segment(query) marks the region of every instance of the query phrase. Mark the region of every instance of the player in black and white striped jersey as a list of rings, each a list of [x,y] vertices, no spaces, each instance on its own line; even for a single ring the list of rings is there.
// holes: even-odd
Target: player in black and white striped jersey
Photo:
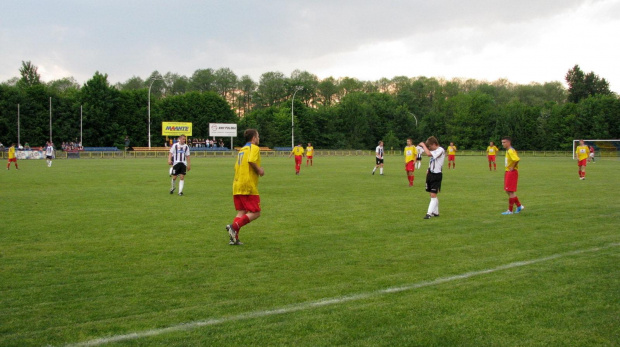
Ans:
[[[53,158],[54,158],[54,150],[53,143],[49,141],[47,141],[46,144],[45,153],[48,167],[51,167]]]
[[[184,181],[184,177],[189,170],[190,172],[190,151],[189,146],[185,143],[186,139],[185,135],[180,135],[177,143],[173,144],[170,149],[168,159],[168,164],[172,166],[170,174],[172,175],[170,194],[173,194],[175,190],[175,182],[178,176],[180,176],[179,189],[178,196],[183,196]]]
[[[378,145],[376,148],[376,164],[374,168],[373,169],[372,174],[373,176],[377,168],[380,168],[380,175],[383,175],[384,154],[383,141],[379,141]]]

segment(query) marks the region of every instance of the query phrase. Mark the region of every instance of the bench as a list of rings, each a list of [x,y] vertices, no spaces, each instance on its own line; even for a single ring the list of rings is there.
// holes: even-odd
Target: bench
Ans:
[[[120,150],[116,147],[85,147],[81,150],[84,151],[92,151],[101,152],[118,151]]]

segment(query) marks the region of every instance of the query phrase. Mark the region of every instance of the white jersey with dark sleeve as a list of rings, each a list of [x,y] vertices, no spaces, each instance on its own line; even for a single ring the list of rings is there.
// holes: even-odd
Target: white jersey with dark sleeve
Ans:
[[[442,147],[438,147],[438,148],[432,151],[430,151],[431,155],[429,163],[429,168],[430,172],[435,173],[441,173],[444,162],[445,156],[445,151]]]
[[[382,146],[377,146],[376,149],[376,158],[379,159],[383,159],[384,151],[384,150]]]
[[[177,142],[177,143],[173,144],[171,148],[170,147],[170,152],[172,155],[173,165],[176,165],[178,163],[182,163],[187,166],[187,159],[190,155],[190,150],[188,145],[186,144],[182,145]]]

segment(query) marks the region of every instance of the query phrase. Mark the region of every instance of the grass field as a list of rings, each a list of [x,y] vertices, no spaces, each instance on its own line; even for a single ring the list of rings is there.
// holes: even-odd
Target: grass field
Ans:
[[[186,181],[184,197],[169,194],[166,160],[147,159],[87,160],[56,160],[50,169],[41,161],[20,161],[20,170],[0,171],[0,207],[3,215],[0,236],[0,346],[84,345],[161,346],[235,345],[356,346],[607,346],[620,345],[620,160],[600,160],[588,166],[585,182],[578,179],[576,162],[566,158],[522,158],[518,196],[526,208],[520,215],[502,216],[508,205],[501,171],[489,172],[484,157],[457,157],[457,170],[445,171],[439,209],[442,217],[423,220],[429,202],[422,171],[417,171],[414,188],[408,188],[401,156],[386,157],[386,176],[370,176],[374,157],[316,157],[314,167],[303,167],[300,177],[294,175],[293,158],[262,158],[266,174],[260,182],[263,216],[240,231],[244,246],[229,246],[225,227],[235,215],[231,194],[233,158],[195,158]]]

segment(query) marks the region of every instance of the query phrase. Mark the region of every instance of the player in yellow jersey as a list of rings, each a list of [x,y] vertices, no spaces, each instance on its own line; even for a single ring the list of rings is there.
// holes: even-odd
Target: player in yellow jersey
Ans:
[[[407,138],[407,145],[404,150],[405,162],[405,168],[407,173],[407,177],[409,182],[409,187],[413,186],[414,177],[415,163],[417,152],[416,146],[414,146],[411,138]]]
[[[300,142],[298,145],[294,147],[289,155],[289,159],[293,154],[295,157],[295,167],[296,175],[299,175],[303,156],[304,156],[304,149],[301,144]]]
[[[450,146],[448,148],[448,169],[450,169],[450,165],[452,164],[452,168],[455,169],[455,155],[457,151],[457,149],[453,142],[450,142]]]
[[[580,180],[584,180],[586,175],[585,168],[586,168],[587,160],[590,154],[590,150],[588,146],[584,144],[584,140],[580,140],[580,143],[576,150],[577,157],[578,163],[578,171],[580,179]]]
[[[306,148],[306,157],[307,159],[306,166],[308,166],[308,162],[309,162],[311,167],[313,164],[313,157],[314,149],[311,143],[308,143],[307,147]]]
[[[487,150],[486,149],[489,165],[489,169],[491,172],[491,166],[493,165],[495,172],[497,167],[496,162],[496,157],[498,150],[493,141],[491,141],[489,147],[488,145]]]
[[[502,140],[502,146],[506,149],[505,168],[504,189],[507,193],[509,197],[509,209],[501,214],[505,215],[509,215],[513,214],[513,208],[516,203],[517,207],[514,213],[520,213],[524,208],[516,195],[518,180],[518,168],[520,159],[516,151],[512,146],[510,137],[504,137]]]
[[[230,236],[230,245],[239,245],[243,244],[239,240],[239,231],[243,226],[260,217],[261,208],[260,205],[260,198],[258,190],[258,177],[264,175],[264,170],[261,166],[260,149],[258,146],[260,141],[259,132],[255,129],[247,129],[244,133],[246,144],[242,147],[237,156],[235,164],[235,174],[233,184],[233,195],[235,207],[237,214],[232,223],[225,226]]]
[[[11,147],[9,147],[8,152],[8,156],[7,171],[8,169],[9,171],[11,162],[15,163],[15,167],[18,171],[18,167],[17,160],[15,150],[15,143],[12,143]]]

